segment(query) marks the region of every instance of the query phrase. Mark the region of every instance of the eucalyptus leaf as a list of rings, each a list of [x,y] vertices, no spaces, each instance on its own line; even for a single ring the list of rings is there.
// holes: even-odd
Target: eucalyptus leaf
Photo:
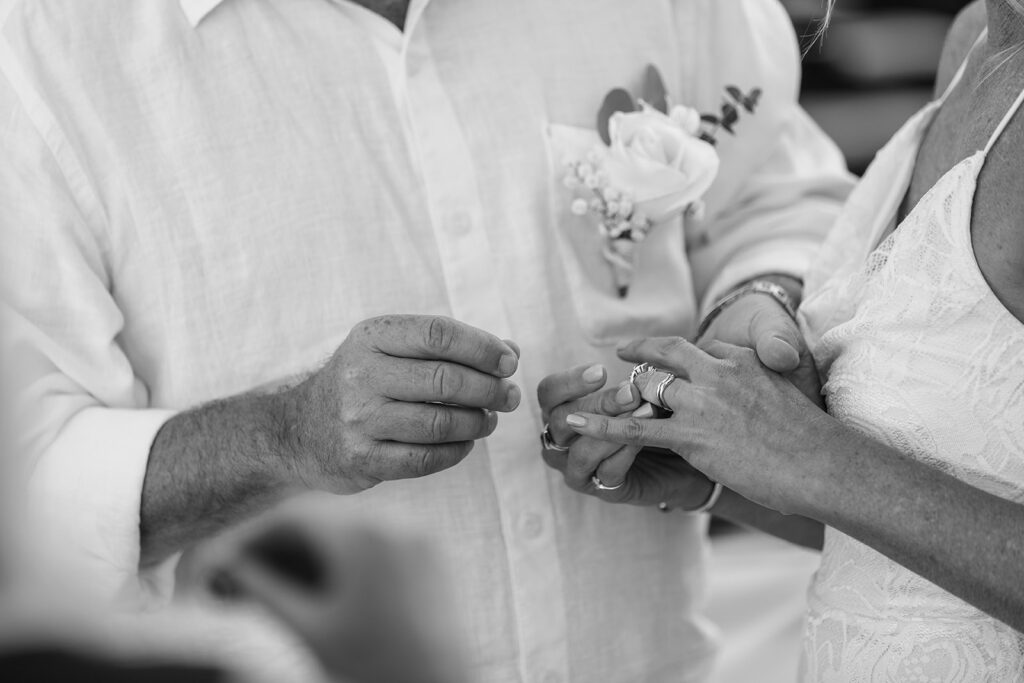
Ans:
[[[618,112],[630,113],[637,110],[637,105],[629,92],[621,88],[617,88],[610,91],[606,96],[597,116],[597,130],[602,140],[606,145],[610,144],[609,122],[612,116]]]
[[[667,114],[669,109],[669,102],[668,93],[661,75],[659,71],[655,65],[652,64],[647,67],[641,92],[641,99],[654,108],[662,113]]]

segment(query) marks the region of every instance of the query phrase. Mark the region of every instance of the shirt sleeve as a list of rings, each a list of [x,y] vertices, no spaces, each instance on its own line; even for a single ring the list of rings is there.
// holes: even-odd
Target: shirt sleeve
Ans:
[[[75,156],[43,102],[27,84],[7,44],[0,39],[0,259],[0,292],[11,311],[15,331],[17,436],[20,444],[15,450],[29,474],[25,500],[42,547],[60,549],[62,559],[81,564],[83,579],[106,595],[124,594],[138,587],[140,500],[151,444],[171,412],[148,409],[149,394],[118,341],[125,322],[110,284],[110,251],[105,241],[103,210]]]
[[[690,253],[696,288],[703,313],[737,285],[763,274],[780,273],[801,278],[835,221],[854,183],[840,151],[797,103],[800,84],[800,55],[795,33],[787,13],[776,0],[708,0],[701,8],[711,17],[710,29],[696,37],[703,56],[695,61],[708,65],[708,74],[694,74],[705,87],[698,97],[713,111],[726,100],[725,86],[737,86],[745,93],[757,88],[762,89],[761,103],[754,113],[743,112],[735,134],[721,133],[718,147],[722,162],[719,178],[707,197],[708,213],[696,236],[690,235]]]

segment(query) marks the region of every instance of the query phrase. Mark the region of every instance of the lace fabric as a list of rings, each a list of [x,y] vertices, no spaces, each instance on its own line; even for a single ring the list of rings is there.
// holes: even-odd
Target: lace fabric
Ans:
[[[995,297],[978,267],[971,242],[970,223],[977,180],[991,146],[958,164],[933,187],[893,234],[872,250],[878,236],[892,223],[902,190],[906,189],[918,145],[941,100],[911,120],[880,155],[853,197],[808,281],[809,295],[801,312],[801,323],[823,376],[829,411],[837,418],[906,454],[993,494],[1024,503],[1024,326]],[[801,675],[803,681],[971,683],[982,681],[1024,681],[1024,636],[858,541],[829,528],[821,565],[810,590]]]

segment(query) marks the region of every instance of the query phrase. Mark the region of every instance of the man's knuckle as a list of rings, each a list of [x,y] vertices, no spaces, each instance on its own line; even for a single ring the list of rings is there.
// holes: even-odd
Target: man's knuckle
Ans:
[[[428,431],[428,437],[435,442],[443,442],[448,438],[452,431],[454,424],[454,416],[449,410],[439,409],[434,411],[429,422]]]
[[[432,450],[424,448],[425,449],[414,449],[409,451],[405,458],[413,475],[421,476],[430,474],[436,471],[437,467],[436,460],[436,456]]]
[[[428,350],[436,353],[443,354],[449,352],[454,345],[457,337],[455,327],[450,320],[439,316],[431,317],[427,325],[426,336],[426,343]]]
[[[434,368],[431,379],[434,395],[439,398],[447,400],[457,395],[461,388],[461,381],[458,373],[450,367],[443,364],[437,364]]]

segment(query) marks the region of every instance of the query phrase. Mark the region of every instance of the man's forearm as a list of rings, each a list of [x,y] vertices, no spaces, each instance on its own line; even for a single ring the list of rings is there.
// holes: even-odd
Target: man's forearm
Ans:
[[[817,521],[808,518],[792,515],[784,515],[752,502],[727,488],[713,509],[712,513],[734,523],[747,527],[753,528],[791,543],[814,550],[822,550],[824,537],[824,525]]]
[[[174,417],[160,430],[151,448],[141,501],[141,567],[153,566],[184,548],[274,504],[300,479],[294,474],[294,463],[285,447],[288,393],[270,395],[245,395],[212,403]]]

